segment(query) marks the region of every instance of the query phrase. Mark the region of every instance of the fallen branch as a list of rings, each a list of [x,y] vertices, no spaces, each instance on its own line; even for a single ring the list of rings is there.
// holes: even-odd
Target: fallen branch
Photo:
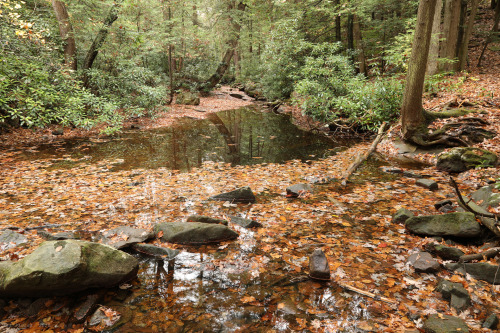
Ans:
[[[370,292],[365,291],[349,285],[343,283],[337,282],[342,288],[355,292],[360,294],[374,299],[383,301],[387,303],[395,305],[398,304],[396,301],[389,299],[385,297],[374,294]]]
[[[450,176],[450,183],[454,188],[458,198],[460,206],[464,209],[478,216],[483,225],[491,231],[498,237],[500,237],[500,231],[498,221],[500,216],[490,213],[480,206],[478,205],[470,199],[466,202],[463,197],[458,188],[458,186],[454,179]]]
[[[350,165],[345,174],[342,178],[341,182],[342,186],[346,186],[348,178],[352,175],[361,164],[374,152],[377,146],[381,140],[383,136],[387,124],[385,121],[380,127],[378,131],[378,135],[377,136],[370,147],[365,153],[361,155],[361,154],[357,156],[355,161]]]
[[[476,260],[481,260],[493,258],[498,254],[500,253],[500,247],[494,247],[496,248],[492,248],[480,253],[467,255],[463,255],[459,258],[459,262],[468,262]]]

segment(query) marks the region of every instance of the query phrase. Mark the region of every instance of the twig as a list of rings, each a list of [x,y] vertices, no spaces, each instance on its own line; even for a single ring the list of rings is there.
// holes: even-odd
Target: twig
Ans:
[[[381,140],[383,136],[385,128],[386,128],[387,124],[385,121],[380,127],[378,131],[378,135],[377,136],[370,147],[364,154],[360,155],[358,155],[355,161],[350,165],[345,174],[342,178],[341,182],[342,186],[346,186],[348,178],[352,175],[361,164],[374,152],[378,144]]]
[[[357,288],[343,283],[337,282],[342,288],[352,291],[371,298],[378,300],[380,300],[393,305],[397,305],[398,303],[394,300],[389,299],[385,297],[377,295],[367,291],[362,290]]]

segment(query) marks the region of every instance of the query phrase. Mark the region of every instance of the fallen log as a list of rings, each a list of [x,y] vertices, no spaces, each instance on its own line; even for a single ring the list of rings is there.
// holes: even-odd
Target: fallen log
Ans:
[[[378,131],[377,137],[375,139],[372,143],[369,149],[363,154],[358,155],[353,163],[349,167],[344,175],[341,179],[342,186],[346,186],[348,178],[352,175],[363,162],[375,151],[377,146],[381,140],[383,136],[386,126],[387,128],[387,124],[385,121],[380,127]]]
[[[459,262],[463,263],[472,261],[477,260],[481,260],[493,258],[500,253],[500,247],[495,247],[480,253],[467,255],[463,255],[459,258]]]

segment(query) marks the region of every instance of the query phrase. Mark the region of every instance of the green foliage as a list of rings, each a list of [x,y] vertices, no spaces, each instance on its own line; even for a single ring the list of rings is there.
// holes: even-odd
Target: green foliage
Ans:
[[[393,66],[403,72],[406,72],[408,68],[408,63],[411,53],[412,45],[415,29],[416,21],[416,17],[411,17],[406,22],[406,28],[404,32],[395,36],[393,41],[389,48],[386,50],[386,54],[385,59],[387,60],[388,64]]]
[[[466,76],[453,76],[451,72],[442,72],[437,74],[426,77],[424,87],[424,92],[431,94],[435,94],[439,92],[454,91],[458,90],[463,83],[464,83],[467,78]]]
[[[384,121],[394,120],[398,115],[403,91],[401,83],[394,79],[382,79],[368,80],[359,75],[355,75],[353,67],[348,57],[339,54],[339,45],[335,44],[324,43],[313,46],[310,55],[305,58],[305,65],[302,69],[303,79],[299,80],[295,86],[297,94],[296,102],[300,104],[304,111],[316,119],[326,122],[331,121],[338,117],[347,118],[349,122],[354,123],[366,129],[374,130]]]

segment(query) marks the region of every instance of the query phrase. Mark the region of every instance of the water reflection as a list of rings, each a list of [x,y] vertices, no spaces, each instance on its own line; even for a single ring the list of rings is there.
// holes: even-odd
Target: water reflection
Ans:
[[[130,131],[123,133],[121,137],[107,140],[75,141],[62,143],[58,146],[44,145],[35,150],[24,151],[26,158],[60,158],[55,167],[72,167],[76,163],[94,163],[104,159],[114,161],[113,170],[126,170],[138,168],[154,168],[163,167],[176,170],[187,171],[194,167],[199,167],[204,162],[210,161],[244,165],[271,162],[279,163],[293,159],[307,160],[323,157],[332,153],[333,143],[324,137],[300,130],[287,117],[269,113],[257,112],[249,107],[240,109],[211,114],[204,120],[181,119],[172,127],[149,131]]]

